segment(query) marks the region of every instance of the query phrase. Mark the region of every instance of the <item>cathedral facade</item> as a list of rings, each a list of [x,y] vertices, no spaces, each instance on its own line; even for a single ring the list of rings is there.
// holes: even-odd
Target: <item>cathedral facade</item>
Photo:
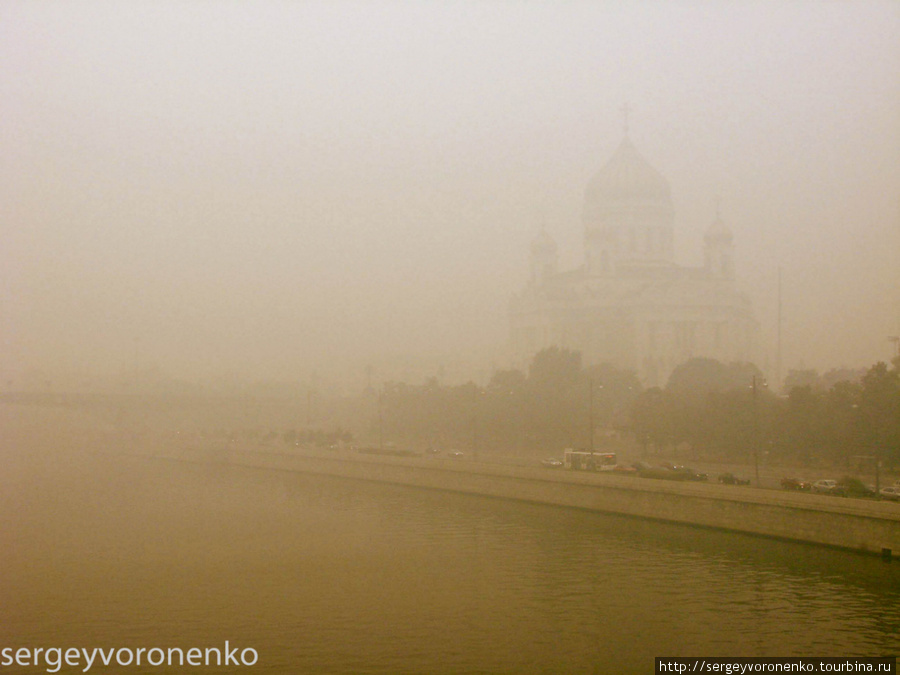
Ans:
[[[676,265],[673,256],[673,205],[668,181],[642,157],[626,134],[620,146],[587,186],[583,210],[584,264],[568,272],[557,270],[557,245],[544,230],[531,243],[529,280],[525,288],[511,299],[510,316],[512,350],[519,365],[527,364],[535,353],[551,345],[581,351],[584,364],[608,363],[635,371],[645,386],[664,386],[674,367],[695,356],[711,357],[724,362],[752,360],[758,326],[749,299],[736,288],[733,261],[733,237],[717,212],[704,237],[704,263],[700,268]]]

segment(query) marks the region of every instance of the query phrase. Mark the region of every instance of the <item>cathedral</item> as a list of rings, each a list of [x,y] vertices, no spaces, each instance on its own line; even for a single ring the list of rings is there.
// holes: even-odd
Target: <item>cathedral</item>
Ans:
[[[587,185],[583,207],[584,261],[579,268],[560,272],[557,267],[557,245],[543,229],[530,245],[530,277],[525,288],[511,299],[510,322],[513,355],[520,366],[527,364],[535,353],[551,345],[580,351],[585,365],[607,362],[636,372],[645,386],[664,386],[674,368],[692,357],[709,357],[725,362],[752,360],[757,325],[749,299],[737,289],[734,276],[732,235],[717,211],[704,236],[704,264],[699,267],[678,266],[673,259],[674,212],[670,187],[666,179],[648,163],[631,142],[626,129],[625,137],[613,155]]]

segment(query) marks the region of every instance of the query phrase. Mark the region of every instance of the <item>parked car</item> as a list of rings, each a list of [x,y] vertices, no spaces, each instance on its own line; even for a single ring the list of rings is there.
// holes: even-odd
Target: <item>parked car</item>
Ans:
[[[552,457],[541,460],[541,465],[547,468],[562,468],[564,464],[562,460]]]
[[[727,472],[722,474],[718,476],[718,481],[723,484],[732,485],[749,485],[751,480],[742,478],[735,476],[732,472]]]
[[[846,476],[837,483],[836,493],[842,496],[862,498],[873,498],[877,494],[873,485],[866,485],[856,478]]]
[[[672,469],[673,472],[681,475],[685,480],[696,481],[706,481],[708,478],[708,474],[702,472],[696,471],[691,468],[684,466],[677,466]]]
[[[883,488],[879,491],[882,498],[887,500],[896,501],[900,501],[900,486],[896,485]]]
[[[828,479],[819,479],[821,480],[814,481],[811,486],[812,492],[822,494],[836,494],[839,492],[837,480]]]
[[[786,490],[807,491],[811,489],[811,484],[808,482],[801,479],[790,477],[786,477],[781,480],[781,487]]]
[[[637,475],[638,471],[636,468],[622,465],[616,465],[612,470],[613,472],[622,474],[631,475]]]

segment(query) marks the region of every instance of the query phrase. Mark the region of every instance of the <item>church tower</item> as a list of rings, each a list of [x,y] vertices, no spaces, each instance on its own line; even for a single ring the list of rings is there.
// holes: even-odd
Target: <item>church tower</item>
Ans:
[[[531,244],[530,267],[531,272],[530,283],[537,286],[543,285],[549,277],[557,273],[557,245],[543,227]]]

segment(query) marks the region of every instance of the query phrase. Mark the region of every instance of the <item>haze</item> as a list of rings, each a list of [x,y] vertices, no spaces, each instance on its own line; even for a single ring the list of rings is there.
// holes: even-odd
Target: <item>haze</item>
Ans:
[[[630,136],[641,152],[670,181],[676,210],[675,243],[678,262],[698,265],[703,233],[714,217],[716,196],[735,238],[736,276],[753,299],[760,324],[759,366],[771,369],[775,358],[777,269],[783,269],[783,367],[863,367],[893,355],[888,336],[900,334],[900,9],[896,2],[545,3],[13,2],[0,2],[0,338],[2,382],[12,382],[37,369],[58,386],[115,376],[136,366],[190,381],[232,377],[304,381],[315,376],[340,386],[358,386],[372,363],[379,378],[416,378],[443,371],[449,379],[486,378],[492,368],[509,365],[507,301],[526,281],[528,245],[543,223],[560,245],[561,269],[581,265],[583,188],[622,140],[622,104],[631,105]]]

